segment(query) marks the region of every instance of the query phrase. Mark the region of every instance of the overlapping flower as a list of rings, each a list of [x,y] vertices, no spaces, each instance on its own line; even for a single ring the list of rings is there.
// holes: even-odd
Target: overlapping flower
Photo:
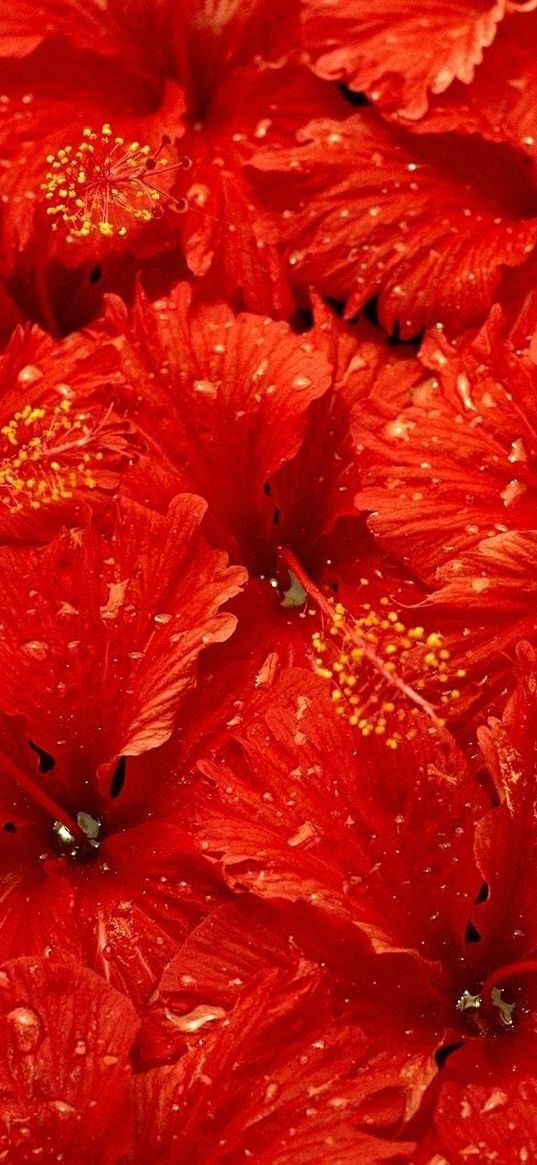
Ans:
[[[0,1156],[9,1165],[381,1165],[523,1165],[537,1160],[537,826],[537,69],[535,0],[218,0],[18,0],[0,15]]]

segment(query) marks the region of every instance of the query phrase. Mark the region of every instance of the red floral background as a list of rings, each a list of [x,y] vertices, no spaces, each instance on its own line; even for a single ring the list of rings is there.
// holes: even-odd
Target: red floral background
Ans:
[[[0,1157],[8,1165],[458,1165],[532,1165],[537,1158],[537,5],[532,0],[15,0],[0,12]]]

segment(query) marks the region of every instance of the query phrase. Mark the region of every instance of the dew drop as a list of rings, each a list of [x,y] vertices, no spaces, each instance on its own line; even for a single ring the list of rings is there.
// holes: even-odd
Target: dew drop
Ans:
[[[184,1015],[177,1016],[166,1009],[166,1018],[176,1027],[180,1030],[186,1032],[196,1032],[206,1024],[215,1020],[224,1019],[227,1013],[223,1008],[216,1006],[212,1007],[201,1005]]]
[[[492,1111],[507,1104],[508,1101],[508,1097],[506,1093],[500,1089],[495,1089],[484,1103],[481,1109],[481,1113]]]
[[[21,644],[21,650],[27,655],[34,659],[42,661],[48,658],[50,649],[49,644],[43,641],[35,640],[30,640]]]
[[[269,118],[262,118],[257,124],[253,132],[253,136],[258,139],[261,139],[265,137],[272,124],[272,120]]]
[[[524,445],[522,438],[518,438],[511,444],[511,451],[508,458],[510,463],[525,462],[528,460],[527,452]]]
[[[41,379],[43,375],[42,369],[34,365],[28,364],[21,369],[17,376],[18,383],[22,385],[30,385]]]
[[[36,1048],[42,1036],[42,1023],[36,1012],[25,1006],[20,1006],[8,1013],[7,1020],[10,1025],[19,1050],[23,1054],[31,1054]]]
[[[209,380],[204,379],[194,381],[193,387],[195,392],[210,399],[215,399],[218,394],[218,389],[216,384]]]
[[[60,1116],[66,1118],[74,1114],[76,1111],[75,1107],[68,1103],[62,1100],[55,1100],[50,1102],[51,1106],[55,1109]]]
[[[525,493],[527,488],[524,483],[515,478],[509,482],[505,488],[501,493],[500,496],[505,506],[507,507],[511,505]]]
[[[476,407],[471,397],[471,386],[467,376],[461,373],[457,378],[456,384],[458,392],[465,409],[475,412],[476,411]]]
[[[312,822],[306,821],[300,825],[296,832],[292,836],[288,838],[287,844],[292,848],[300,846],[316,836],[316,829]]]
[[[199,207],[204,207],[209,198],[210,194],[209,187],[203,184],[193,184],[189,189],[186,196],[189,202],[194,202]]]
[[[280,1091],[280,1085],[276,1082],[270,1082],[267,1086],[265,1092],[264,1097],[265,1103],[270,1103],[276,1099]]]

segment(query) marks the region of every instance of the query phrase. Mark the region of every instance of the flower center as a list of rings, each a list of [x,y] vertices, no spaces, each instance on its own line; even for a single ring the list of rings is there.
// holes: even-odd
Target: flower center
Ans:
[[[505,1028],[512,1028],[514,1023],[512,1014],[515,1008],[515,1003],[510,1003],[503,999],[503,990],[494,986],[490,993],[490,1007],[496,1010],[496,1017]],[[474,995],[466,989],[457,1001],[456,1007],[459,1012],[463,1013],[468,1011],[472,1013],[472,1018],[476,1020],[478,1027],[481,1027],[480,1018],[475,1013],[482,1011],[484,997],[481,993]]]
[[[95,231],[106,237],[125,236],[131,228],[160,214],[167,203],[180,213],[187,208],[186,200],[176,199],[162,188],[160,178],[177,170],[190,168],[191,162],[186,158],[170,163],[166,150],[171,146],[171,139],[164,134],[157,150],[153,151],[150,146],[136,141],[128,142],[121,136],[115,136],[109,124],[104,124],[99,133],[88,127],[83,129],[81,141],[76,145],[67,144],[47,156],[48,169],[41,187],[48,202],[47,213],[53,220],[53,230],[62,225],[68,226],[68,241],[86,237]]]
[[[66,853],[72,860],[83,860],[91,857],[100,845],[99,835],[101,828],[101,821],[84,812],[78,812],[77,817],[78,830],[76,835],[61,819],[55,819],[53,826],[53,831],[61,846],[62,853]]]
[[[73,410],[72,401],[66,396],[57,403],[37,407],[26,403],[0,430],[4,443],[3,456],[0,450],[0,500],[12,512],[20,512],[27,504],[32,510],[72,498],[74,490],[94,490],[103,474],[105,451],[116,457],[127,453],[127,443],[123,425],[110,419],[110,409],[97,418],[88,411]],[[111,476],[105,471],[102,484]]]
[[[486,980],[480,993],[474,995],[466,989],[456,1002],[456,1008],[460,1013],[470,1012],[479,1029],[484,1032],[498,1026],[498,1021],[502,1027],[510,1029],[514,1026],[513,1014],[516,1004],[503,999],[504,988],[498,985],[509,979],[519,979],[537,972],[537,959],[529,958],[501,967],[490,974]]]

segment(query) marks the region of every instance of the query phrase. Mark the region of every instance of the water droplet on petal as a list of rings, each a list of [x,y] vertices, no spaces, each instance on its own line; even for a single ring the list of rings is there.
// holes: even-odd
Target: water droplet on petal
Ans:
[[[211,381],[206,379],[194,381],[193,387],[195,392],[210,399],[215,399],[218,394],[218,386]]]
[[[42,1037],[42,1023],[40,1017],[31,1008],[24,1006],[20,1006],[9,1012],[7,1016],[7,1020],[10,1026],[19,1051],[23,1054],[30,1054],[36,1049]]]
[[[76,1111],[75,1107],[68,1103],[62,1100],[55,1100],[50,1102],[51,1105],[62,1118],[67,1118],[75,1113]]]
[[[41,661],[47,659],[50,649],[49,644],[43,641],[35,640],[31,640],[21,644],[21,650],[27,655],[33,658]]]
[[[166,1018],[176,1027],[180,1030],[186,1032],[196,1032],[206,1024],[215,1020],[224,1019],[227,1013],[223,1008],[215,1006],[213,1007],[201,1005],[184,1015],[178,1016],[166,1009]]]
[[[508,459],[510,463],[525,462],[529,459],[522,438],[520,438],[513,441]]]
[[[267,1085],[264,1096],[265,1103],[269,1103],[276,1099],[280,1091],[280,1085],[276,1082],[272,1082]]]
[[[17,376],[18,383],[22,385],[29,385],[34,383],[42,378],[43,374],[41,369],[34,365],[28,364],[21,369]]]
[[[311,821],[306,821],[300,825],[294,835],[288,838],[287,843],[291,847],[296,847],[304,844],[311,839],[316,837],[316,829],[314,825]]]

